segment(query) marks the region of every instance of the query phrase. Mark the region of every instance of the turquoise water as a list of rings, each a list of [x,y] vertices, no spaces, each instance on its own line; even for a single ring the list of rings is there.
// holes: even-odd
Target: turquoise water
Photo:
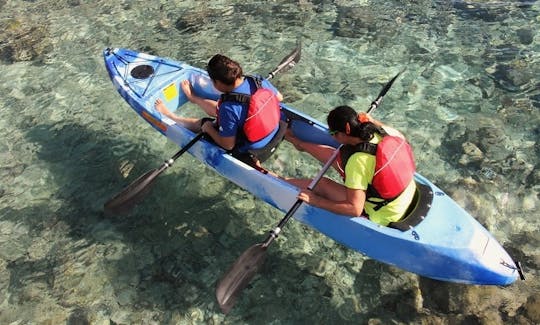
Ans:
[[[188,324],[192,323],[261,324],[347,323],[356,324],[485,324],[540,323],[540,290],[537,279],[540,269],[539,198],[540,70],[540,3],[533,1],[300,1],[292,3],[283,1],[245,3],[241,1],[190,2],[180,1],[0,1],[0,268],[0,324]],[[402,130],[413,143],[419,171],[440,186],[490,230],[515,258],[524,263],[527,279],[505,287],[468,286],[436,282],[371,260],[291,221],[272,248],[262,273],[256,277],[228,316],[221,314],[214,297],[215,283],[237,257],[274,227],[283,215],[218,176],[189,156],[183,156],[161,177],[146,200],[132,214],[123,217],[104,215],[102,204],[132,180],[172,155],[177,149],[136,116],[115,91],[104,68],[101,53],[105,47],[125,47],[180,59],[202,68],[214,53],[221,52],[243,63],[245,71],[268,73],[300,40],[303,46],[302,59],[295,68],[274,80],[290,105],[323,120],[330,108],[344,103],[365,110],[386,81],[403,68],[408,68],[392,88],[374,116]],[[314,175],[320,166],[285,142],[270,169],[287,174]]]

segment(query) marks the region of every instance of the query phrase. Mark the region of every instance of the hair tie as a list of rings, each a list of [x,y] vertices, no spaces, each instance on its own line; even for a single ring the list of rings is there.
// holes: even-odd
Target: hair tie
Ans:
[[[357,118],[360,123],[365,123],[370,122],[369,116],[364,112],[360,112],[360,114],[359,112]]]

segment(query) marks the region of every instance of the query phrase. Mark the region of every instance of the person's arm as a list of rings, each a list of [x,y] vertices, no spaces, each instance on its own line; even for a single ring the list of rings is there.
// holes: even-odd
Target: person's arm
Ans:
[[[281,101],[279,102],[283,101],[283,95],[278,91],[276,92],[276,96],[278,100],[279,101]]]
[[[405,139],[405,137],[400,131],[389,126],[385,124],[378,120],[374,119],[371,115],[363,113],[359,113],[361,114],[361,119],[365,119],[371,122],[377,126],[383,128],[389,135],[396,136],[400,137]]]
[[[346,199],[341,201],[335,201],[319,195],[312,191],[306,190],[301,191],[298,198],[309,204],[336,213],[356,217],[360,216],[362,214],[366,197],[365,191],[361,190],[346,188]]]
[[[201,130],[203,132],[210,136],[213,139],[215,143],[226,150],[232,150],[234,147],[236,142],[236,138],[235,136],[227,137],[220,136],[219,132],[216,128],[214,123],[209,121],[207,121],[202,125]]]
[[[279,102],[283,101],[283,96],[277,89],[273,84],[271,84],[269,80],[265,79],[263,79],[262,84],[263,87],[271,90],[274,92]]]
[[[197,96],[193,93],[191,85],[188,80],[183,80],[181,84],[182,89],[189,101],[201,107],[206,114],[212,117],[217,117],[217,102],[214,100],[202,98]]]
[[[353,155],[349,158],[345,167],[345,172],[346,176],[344,185],[338,183],[334,181],[321,181],[318,187],[312,192],[308,191],[301,194],[300,199],[307,199],[313,205],[326,209],[335,213],[348,215],[356,217],[361,215],[363,211],[366,198],[366,190],[368,187],[368,180],[372,179],[375,168],[376,161],[374,156],[364,153],[359,153]]]

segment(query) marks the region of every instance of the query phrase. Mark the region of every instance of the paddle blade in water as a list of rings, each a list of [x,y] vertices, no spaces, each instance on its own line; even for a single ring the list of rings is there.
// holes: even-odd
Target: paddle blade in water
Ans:
[[[284,72],[293,67],[300,60],[301,56],[301,46],[299,45],[285,58],[280,62],[279,66],[281,71]]]
[[[264,262],[266,255],[266,248],[261,244],[257,244],[252,246],[241,255],[231,267],[229,270],[219,282],[216,289],[216,298],[223,313],[227,314],[232,308],[241,292],[249,283],[257,273]]]
[[[281,72],[285,72],[291,68],[295,66],[296,62],[297,64],[301,57],[301,45],[299,44],[290,54],[283,59],[275,70],[269,73],[268,79],[270,79],[274,77],[276,73]]]
[[[133,207],[143,199],[151,187],[150,186],[159,174],[159,170],[153,169],[144,174],[138,178],[127,187],[103,205],[105,210],[105,211],[114,214],[126,214],[130,212]]]

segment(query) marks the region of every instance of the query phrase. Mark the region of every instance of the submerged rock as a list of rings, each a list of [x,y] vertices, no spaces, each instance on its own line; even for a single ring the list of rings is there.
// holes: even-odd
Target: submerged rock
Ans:
[[[536,293],[531,296],[528,297],[527,301],[524,305],[523,307],[525,314],[532,322],[536,324],[540,324],[540,294]]]
[[[359,38],[366,36],[377,31],[377,15],[367,8],[365,7],[340,7],[338,11],[338,15],[332,27],[336,36],[344,37]]]
[[[66,325],[89,325],[90,323],[86,310],[82,308],[77,308],[73,311],[72,311],[66,322]]]
[[[4,39],[0,43],[0,61],[7,63],[11,63],[19,61],[31,61],[42,57],[51,50],[51,45],[48,40],[50,39],[46,24],[38,23],[32,26],[29,22],[14,18],[0,23],[0,39]]]
[[[520,90],[527,85],[534,79],[534,75],[533,75],[529,66],[524,64],[514,63],[516,64],[497,64],[491,74],[491,76],[495,82],[498,87],[508,91],[515,92]]]
[[[459,160],[459,163],[463,165],[468,165],[472,163],[476,163],[480,162],[484,159],[484,155],[482,151],[473,143],[469,142],[466,142],[462,144],[462,148],[464,153]]]
[[[509,10],[507,6],[483,6],[483,2],[454,1],[453,4],[459,15],[464,18],[468,18],[479,19],[484,21],[489,22],[503,21],[509,15]]]
[[[533,32],[534,31],[529,28],[522,28],[517,30],[517,34],[519,39],[522,44],[527,45],[531,44],[534,40],[534,36]]]

